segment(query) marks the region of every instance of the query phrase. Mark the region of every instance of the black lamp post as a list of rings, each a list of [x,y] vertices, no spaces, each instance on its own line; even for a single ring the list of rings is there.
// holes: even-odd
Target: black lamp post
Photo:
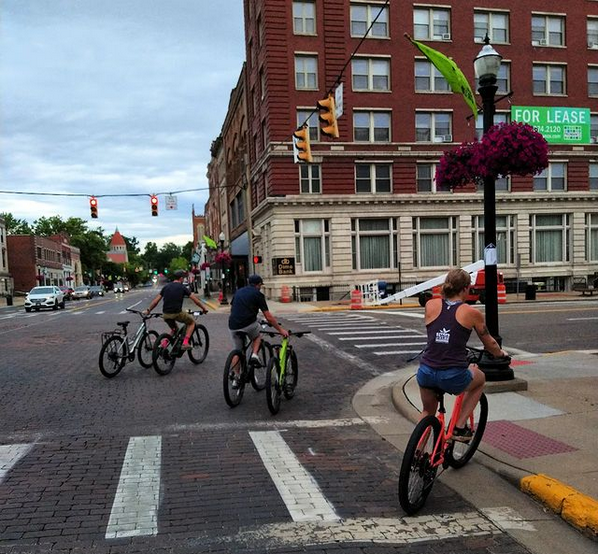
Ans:
[[[224,259],[221,257],[221,267],[222,299],[220,303],[222,305],[227,305],[228,303],[226,292],[226,278],[224,266]],[[224,248],[225,236],[224,232],[220,232],[219,236],[220,248],[221,256],[223,256],[224,252]]]
[[[491,334],[501,346],[502,340],[499,333],[498,314],[496,215],[495,180],[493,176],[484,177],[484,236],[485,290],[486,294],[485,309],[487,327]],[[498,89],[496,82],[502,58],[490,44],[489,38],[486,34],[484,45],[474,61],[475,74],[478,79],[478,91],[482,97],[483,115],[483,131],[484,135],[494,124],[494,117],[495,109],[494,105],[495,95]],[[513,370],[509,366],[508,362],[501,362],[491,358],[489,354],[485,352],[479,364],[480,369],[484,372],[488,381],[506,381],[514,378]]]

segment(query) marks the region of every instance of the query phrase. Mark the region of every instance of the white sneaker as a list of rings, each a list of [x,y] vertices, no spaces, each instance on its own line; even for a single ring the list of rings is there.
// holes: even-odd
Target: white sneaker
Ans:
[[[253,353],[250,358],[250,364],[255,367],[261,367],[262,364],[260,359],[258,355],[254,353]]]

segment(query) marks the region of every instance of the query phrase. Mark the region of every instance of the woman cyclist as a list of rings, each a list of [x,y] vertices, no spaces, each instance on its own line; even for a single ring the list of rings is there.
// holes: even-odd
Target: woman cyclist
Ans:
[[[474,328],[486,350],[495,357],[503,357],[507,355],[488,331],[483,314],[466,303],[471,279],[470,274],[461,269],[454,269],[448,272],[441,293],[443,298],[431,299],[425,304],[425,323],[427,330],[427,343],[417,375],[417,380],[423,405],[422,418],[428,415],[435,415],[438,404],[436,394],[431,388],[438,388],[455,395],[465,391],[461,412],[454,431],[454,439],[466,442],[472,438],[472,431],[466,426],[466,422],[476,406],[481,396],[485,382],[485,375],[477,366],[468,364],[466,345]]]

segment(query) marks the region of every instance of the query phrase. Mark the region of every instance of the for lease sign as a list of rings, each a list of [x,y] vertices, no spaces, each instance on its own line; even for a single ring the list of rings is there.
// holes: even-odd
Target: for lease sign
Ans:
[[[584,108],[548,107],[526,106],[511,106],[511,120],[526,123],[534,127],[538,132],[542,134],[548,143],[567,144],[585,144],[590,143],[590,109]]]

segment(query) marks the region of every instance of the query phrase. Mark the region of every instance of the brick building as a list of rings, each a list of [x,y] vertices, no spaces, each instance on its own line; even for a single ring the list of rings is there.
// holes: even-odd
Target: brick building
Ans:
[[[0,219],[0,297],[5,297],[12,294],[14,286],[9,266],[7,237],[5,221],[1,216]]]
[[[107,259],[115,263],[121,264],[128,263],[128,254],[127,249],[126,242],[123,237],[118,230],[117,227],[110,241],[109,250],[107,253]]]
[[[50,238],[60,244],[62,253],[63,275],[63,280],[60,284],[68,285],[74,288],[75,287],[83,284],[83,277],[80,253],[80,249],[72,245],[69,237],[67,233],[60,233],[60,234],[52,236]]]
[[[436,190],[434,175],[442,152],[481,134],[482,116],[475,122],[461,96],[450,93],[442,75],[402,36],[406,33],[453,58],[474,86],[473,62],[487,33],[503,60],[498,78],[498,97],[513,90],[512,103],[517,106],[589,108],[591,115],[591,143],[578,145],[550,144],[550,166],[539,176],[498,179],[496,198],[499,269],[509,284],[534,281],[551,290],[569,289],[574,278],[589,277],[598,272],[598,100],[598,2],[580,1],[567,4],[567,14],[557,0],[450,0],[446,2],[315,0],[245,0],[248,152],[252,252],[264,258],[259,270],[274,295],[284,284],[296,286],[302,294],[323,298],[345,294],[352,284],[378,279],[403,286],[441,274],[448,266],[465,265],[483,257],[483,192],[472,187],[451,193]],[[339,121],[340,139],[329,139],[320,133],[314,106],[330,90],[342,73],[344,114]],[[308,118],[314,164],[293,164],[291,133]],[[290,277],[276,275],[276,259],[292,259],[296,273]],[[496,104],[495,122],[510,121],[510,103],[504,99]],[[360,40],[380,11],[378,18],[361,44]],[[233,207],[229,197],[228,222]]]

